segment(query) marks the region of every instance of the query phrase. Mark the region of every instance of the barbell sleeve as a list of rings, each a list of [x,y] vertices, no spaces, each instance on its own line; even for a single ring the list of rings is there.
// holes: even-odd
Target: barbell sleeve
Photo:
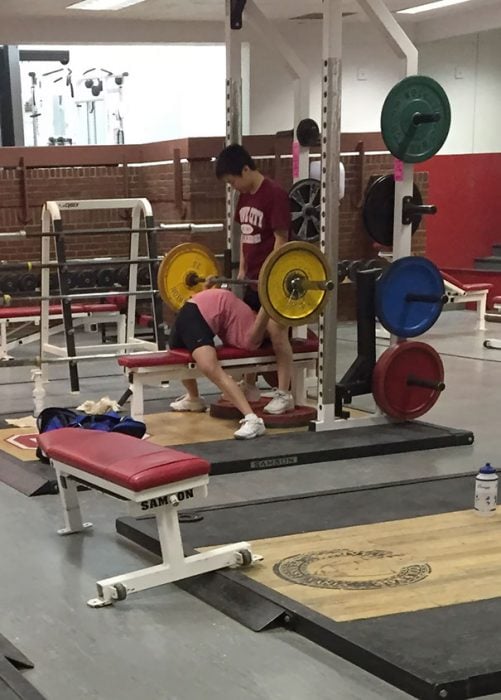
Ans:
[[[332,291],[334,288],[334,282],[331,280],[306,280],[300,279],[297,285],[299,289],[304,290],[313,290]]]
[[[405,298],[406,302],[440,303],[445,304],[448,298],[447,295],[422,294],[420,293],[408,293]]]
[[[421,124],[438,122],[441,118],[441,114],[438,112],[427,113],[415,112],[412,118],[412,123],[417,126],[417,125]]]
[[[19,230],[21,231],[9,232],[0,232],[0,240],[14,240],[26,238],[28,234],[25,230]]]
[[[433,389],[440,392],[445,389],[445,383],[432,380],[424,379],[417,377],[413,375],[409,375],[406,382],[407,386],[414,386]]]

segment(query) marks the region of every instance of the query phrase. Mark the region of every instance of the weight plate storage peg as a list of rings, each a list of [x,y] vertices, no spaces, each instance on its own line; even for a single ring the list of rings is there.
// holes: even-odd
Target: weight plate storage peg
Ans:
[[[382,325],[391,333],[401,338],[416,337],[430,329],[438,319],[447,300],[442,275],[436,266],[427,258],[415,256],[410,256],[398,259],[386,268],[376,283],[376,313]]]
[[[451,112],[448,98],[440,84],[430,77],[417,75],[404,78],[391,89],[384,102],[381,117],[381,130],[383,139],[389,151],[397,158],[407,163],[414,163],[426,161],[438,152],[448,136],[451,120]]]
[[[197,244],[183,243],[178,245],[165,255],[160,265],[157,278],[159,291],[162,298],[175,312],[182,307],[186,300],[204,288],[204,282],[192,283],[198,278],[218,277],[219,272],[216,259],[209,249]]]
[[[311,178],[307,178],[296,182],[289,191],[289,197],[291,209],[292,228],[295,239],[311,242],[318,240],[320,236],[320,190],[321,184],[319,180]]]
[[[364,200],[362,215],[365,228],[370,237],[382,246],[389,247],[393,246],[394,224],[395,184],[393,175],[389,174],[378,177],[369,183]],[[413,204],[422,205],[423,201],[418,187],[414,182],[413,189]],[[418,229],[421,221],[421,216],[417,215],[412,218],[412,234]]]
[[[376,403],[383,412],[394,419],[402,421],[412,420],[420,417],[432,408],[445,388],[444,379],[444,368],[439,354],[430,346],[423,342],[409,341],[404,341],[385,350],[376,364],[373,373],[373,393]]]

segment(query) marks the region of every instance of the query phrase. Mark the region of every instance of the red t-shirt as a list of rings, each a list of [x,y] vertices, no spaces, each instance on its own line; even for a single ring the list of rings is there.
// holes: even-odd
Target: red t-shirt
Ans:
[[[255,194],[245,193],[240,194],[235,213],[235,221],[241,225],[241,232],[246,270],[246,278],[257,279],[261,268],[268,255],[272,252],[275,242],[274,232],[279,230],[289,232],[291,221],[290,204],[287,192],[277,183],[266,177]]]

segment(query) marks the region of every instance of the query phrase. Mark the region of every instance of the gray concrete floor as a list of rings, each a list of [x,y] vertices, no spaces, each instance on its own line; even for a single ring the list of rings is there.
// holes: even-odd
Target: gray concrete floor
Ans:
[[[193,700],[226,697],[241,700],[356,700],[392,700],[409,696],[309,642],[283,630],[255,634],[172,585],[139,594],[122,604],[103,610],[90,610],[84,603],[94,592],[94,580],[145,565],[154,558],[115,534],[114,519],[124,513],[121,503],[92,492],[83,494],[84,513],[96,526],[90,534],[60,539],[54,532],[61,522],[58,497],[48,496],[29,499],[0,483],[1,612],[1,631],[36,663],[26,676],[50,700]],[[472,429],[477,437],[474,446],[320,464],[211,478],[208,503],[220,503],[435,475],[473,472],[487,459],[498,467],[499,391],[501,384],[501,351],[485,350],[482,345],[484,337],[501,337],[501,327],[491,323],[487,333],[476,332],[474,313],[458,311],[444,314],[425,338],[441,352],[446,370],[447,390],[427,417],[432,422]],[[48,404],[72,406],[87,398],[118,397],[125,387],[125,381],[113,362],[102,362],[82,365],[82,391],[78,397],[69,393],[65,367],[52,368],[54,378],[49,387]],[[32,406],[28,370],[17,368],[2,371],[2,414],[29,414]],[[340,375],[354,357],[354,326],[347,324],[339,328],[338,368]],[[179,393],[177,387],[149,390],[147,399],[169,398]],[[370,406],[370,400],[359,400],[361,406]]]

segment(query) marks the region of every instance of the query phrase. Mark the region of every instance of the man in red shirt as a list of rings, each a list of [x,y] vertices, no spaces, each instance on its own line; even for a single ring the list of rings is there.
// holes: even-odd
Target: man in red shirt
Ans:
[[[214,341],[216,334],[224,344],[247,350],[255,350],[261,345],[265,336],[269,318],[263,309],[257,314],[232,292],[226,289],[213,288],[201,291],[189,299],[180,310],[170,332],[169,345],[170,349],[185,348],[191,352],[199,370],[205,374],[242,413],[241,427],[233,434],[238,439],[252,439],[265,433],[264,421],[254,413],[241,387],[222,368],[217,357]],[[206,405],[199,395],[196,378],[182,381],[188,392],[170,404],[174,411],[205,411]]]
[[[257,279],[262,266],[268,255],[288,241],[291,222],[290,205],[287,192],[277,183],[263,175],[257,168],[251,156],[241,145],[235,144],[225,147],[216,160],[216,177],[224,181],[240,193],[235,213],[235,221],[241,225],[239,279]],[[290,389],[292,370],[292,350],[289,338],[289,329],[270,320],[268,330],[277,360],[278,386],[264,411],[273,414],[281,414],[294,408],[294,401]],[[245,288],[243,299],[255,312],[261,308],[256,284]],[[255,375],[248,375],[243,385],[244,390],[250,401],[259,399],[259,392],[255,386]]]

